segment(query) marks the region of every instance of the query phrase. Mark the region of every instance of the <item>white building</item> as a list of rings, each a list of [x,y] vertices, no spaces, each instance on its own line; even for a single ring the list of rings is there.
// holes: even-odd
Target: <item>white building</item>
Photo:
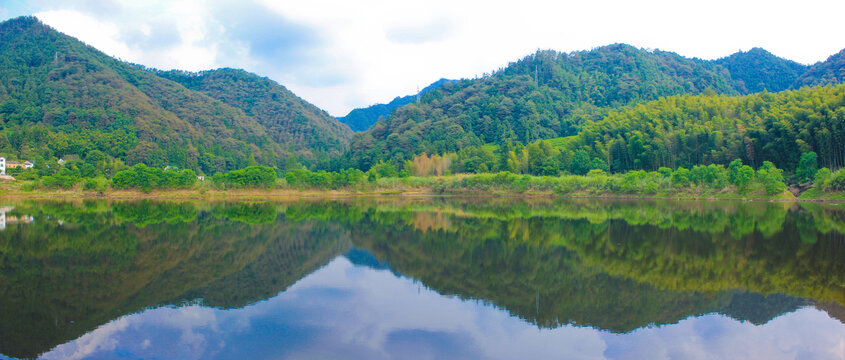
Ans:
[[[4,157],[0,157],[0,175],[5,175],[6,171],[6,160]]]

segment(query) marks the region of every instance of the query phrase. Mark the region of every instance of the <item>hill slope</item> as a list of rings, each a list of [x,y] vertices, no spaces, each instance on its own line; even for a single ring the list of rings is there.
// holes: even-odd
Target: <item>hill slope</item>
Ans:
[[[374,125],[370,131],[354,136],[352,144],[353,153],[348,156],[350,164],[364,168],[381,159],[404,160],[420,152],[437,153],[456,150],[466,146],[509,141],[529,142],[535,140],[576,134],[583,121],[600,119],[612,109],[676,94],[697,94],[709,90],[723,94],[739,94],[741,90],[736,87],[727,70],[711,62],[685,58],[671,52],[647,51],[620,43],[587,51],[568,53],[539,51],[489,76],[479,79],[457,81],[425,94],[420,105],[412,104],[401,108],[388,118]]]
[[[201,92],[226,104],[242,110],[263,126],[274,141],[306,158],[313,158],[312,152],[326,152],[334,156],[346,150],[352,133],[349,128],[322,110],[300,98],[274,81],[245,71],[226,68],[195,73],[182,71],[156,71],[157,75],[177,82],[189,89]]]
[[[829,57],[826,61],[818,63],[812,66],[803,74],[798,78],[793,86],[795,88],[799,88],[803,86],[809,86],[822,85],[837,84],[845,82],[845,48],[842,51]]]
[[[446,83],[452,82],[452,80],[444,79],[440,79],[423,89],[417,94],[394,98],[392,101],[386,104],[375,104],[371,106],[363,108],[356,108],[349,112],[346,116],[338,118],[339,121],[348,125],[354,131],[358,132],[367,130],[381,118],[385,118],[392,114],[394,110],[400,107],[414,102],[417,97],[437,88]]]
[[[806,71],[808,67],[799,63],[778,57],[761,48],[753,48],[745,53],[741,51],[724,58],[713,61],[726,68],[730,73],[733,79],[739,82],[738,86],[744,87],[744,93],[755,93],[765,90],[776,92],[789,89],[800,75]]]
[[[60,33],[31,17],[22,17],[0,23],[0,102],[0,156],[41,160],[77,155],[83,157],[96,150],[128,164],[143,163],[159,167],[170,165],[198,170],[207,174],[257,164],[281,166],[292,153],[313,158],[312,152],[330,154],[345,151],[351,131],[323,112],[269,80],[235,70],[210,71],[198,78],[197,87],[213,97],[157,75],[142,66],[121,62],[69,36]]]

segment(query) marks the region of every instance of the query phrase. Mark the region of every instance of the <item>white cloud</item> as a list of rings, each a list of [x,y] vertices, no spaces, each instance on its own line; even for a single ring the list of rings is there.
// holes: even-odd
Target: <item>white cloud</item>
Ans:
[[[352,265],[347,259],[340,257],[300,280],[276,297],[239,309],[222,310],[194,306],[153,309],[119,318],[43,355],[44,359],[65,358],[106,358],[115,353],[134,358],[228,358],[249,353],[252,358],[410,358],[482,358],[486,359],[549,358],[585,359],[781,359],[804,358],[845,359],[845,325],[816,308],[806,308],[780,316],[761,326],[741,322],[716,314],[688,318],[675,324],[642,328],[626,334],[614,334],[587,327],[564,326],[554,329],[541,329],[491,305],[440,294],[411,279],[397,276],[390,272]]]
[[[243,68],[275,79],[309,101],[339,116],[352,108],[387,101],[398,95],[410,94],[440,78],[472,77],[490,72],[539,48],[573,52],[617,42],[677,52],[684,56],[714,59],[758,45],[782,57],[805,63],[821,61],[845,47],[840,37],[840,14],[845,13],[845,2],[810,0],[798,4],[784,1],[756,1],[742,2],[723,0],[695,3],[660,0],[637,2],[619,0],[550,2],[541,0],[507,1],[398,1],[392,0],[328,1],[259,0],[255,3],[243,2],[234,6],[223,0],[137,1],[117,0],[67,3],[33,2],[31,6],[45,22],[110,54],[152,67],[197,70],[224,66]]]

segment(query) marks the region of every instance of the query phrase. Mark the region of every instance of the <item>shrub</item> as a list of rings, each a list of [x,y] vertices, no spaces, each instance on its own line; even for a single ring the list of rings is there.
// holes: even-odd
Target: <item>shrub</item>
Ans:
[[[828,183],[832,175],[831,171],[827,168],[823,167],[816,172],[813,185],[816,188],[824,191],[828,189]]]
[[[276,182],[276,172],[274,168],[263,166],[250,166],[245,168],[224,173],[218,173],[214,175],[213,179],[216,184],[226,187],[237,188],[272,188]],[[294,170],[294,172],[299,171],[306,171],[304,170]]]

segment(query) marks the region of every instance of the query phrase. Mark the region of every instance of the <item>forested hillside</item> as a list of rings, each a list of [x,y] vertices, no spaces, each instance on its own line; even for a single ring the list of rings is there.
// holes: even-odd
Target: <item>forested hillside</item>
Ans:
[[[80,158],[110,177],[125,164],[143,163],[155,167],[173,166],[192,169],[207,174],[259,164],[281,168],[293,154],[308,163],[346,151],[351,131],[324,112],[302,100],[271,80],[236,70],[217,70],[193,76],[172,72],[172,78],[190,78],[184,83],[201,91],[193,91],[139,65],[124,63],[55,30],[31,17],[21,17],[0,24],[0,155],[13,159],[35,160],[37,166],[59,158]]]
[[[818,63],[812,66],[796,80],[794,87],[822,85],[845,83],[845,48],[842,51],[829,57],[826,61]]]
[[[570,54],[542,50],[482,79],[455,81],[423,96],[421,104],[411,104],[401,108],[366,132],[354,135],[350,151],[334,167],[354,166],[365,170],[382,160],[400,165],[422,153],[437,154],[457,153],[459,163],[478,157],[467,166],[453,166],[456,171],[473,171],[484,162],[486,169],[509,170],[506,152],[541,139],[556,139],[557,143],[589,150],[590,156],[606,163],[612,171],[717,163],[726,164],[737,157],[756,167],[769,160],[783,168],[794,169],[801,152],[815,151],[823,157],[825,166],[842,166],[841,154],[834,154],[844,131],[837,124],[839,105],[837,89],[813,89],[785,95],[770,92],[747,98],[736,96],[767,90],[775,92],[815,84],[835,84],[845,81],[845,51],[811,67],[780,58],[758,48],[713,61],[684,58],[674,53],[644,50],[618,44]],[[561,154],[562,169],[567,171],[575,153]],[[643,109],[636,106],[659,99],[645,114],[630,115]],[[500,148],[498,160],[491,159],[495,148]],[[664,98],[678,95],[684,97],[668,100]],[[621,146],[631,149],[622,153]]]
[[[820,165],[833,168],[845,167],[845,84],[774,93],[765,92],[741,97],[717,96],[678,96],[665,98],[624,111],[614,112],[601,121],[585,123],[580,134],[568,143],[573,150],[586,149],[593,155],[608,160],[611,171],[623,171],[635,169],[655,170],[660,167],[691,166],[697,164],[726,164],[737,158],[756,167],[769,160],[780,168],[795,169],[802,152],[817,152]]]
[[[154,169],[173,166],[210,174],[262,164],[286,171],[305,167],[337,170],[353,167],[366,171],[381,164],[409,174],[504,171],[527,174],[587,173],[591,168],[615,172],[729,163],[737,158],[757,169],[766,161],[791,173],[802,153],[816,152],[819,165],[835,169],[845,165],[845,113],[842,86],[808,87],[817,84],[836,84],[845,81],[845,50],[809,68],[757,48],[714,61],[685,58],[674,53],[616,44],[572,53],[539,51],[482,78],[438,81],[422,91],[420,96],[398,98],[389,104],[352,111],[362,124],[381,118],[371,129],[354,135],[348,127],[271,80],[242,70],[222,69],[199,72],[161,71],[121,62],[47,26],[30,16],[0,23],[0,157],[35,160],[38,176],[56,175],[43,164],[62,158],[76,160],[70,178],[111,177],[128,165],[144,163]]]
[[[835,169],[845,166],[845,84],[834,86],[805,88],[777,93],[765,92],[744,96],[708,95],[687,95],[673,96],[611,112],[601,120],[584,122],[578,135],[534,142],[527,145],[507,143],[500,145],[468,146],[456,152],[417,156],[403,164],[413,174],[430,172],[429,167],[438,166],[453,173],[507,171],[518,174],[555,175],[562,173],[585,174],[592,169],[621,173],[634,170],[656,171],[662,168],[692,168],[697,165],[727,165],[737,159],[754,168],[759,168],[767,161],[790,173],[797,168],[802,154],[815,152],[819,166]]]
[[[338,118],[339,121],[348,125],[354,131],[366,131],[381,118],[389,116],[395,109],[413,102],[420,96],[439,87],[445,83],[452,82],[452,80],[444,79],[440,79],[423,89],[417,94],[394,98],[392,101],[386,104],[376,104],[363,108],[356,108],[349,112],[346,116]]]
[[[540,51],[486,77],[447,84],[425,95],[420,106],[413,104],[398,109],[392,116],[374,125],[371,130],[353,138],[349,164],[365,169],[379,160],[403,161],[421,152],[438,153],[457,150],[467,146],[510,141],[526,143],[540,139],[574,135],[585,121],[598,120],[615,108],[677,94],[699,94],[706,90],[729,95],[740,94],[726,69],[711,62],[684,58],[671,52],[647,51],[620,43],[591,50],[571,53]]]
[[[298,97],[283,86],[269,79],[241,70],[226,68],[195,73],[183,71],[156,71],[157,75],[177,82],[189,89],[198,91],[244,111],[246,115],[251,116],[264,127],[272,139],[287,149],[293,149],[299,157],[314,158],[315,154],[335,156],[347,150],[352,131],[344,125],[324,111]]]
[[[726,68],[744,93],[754,93],[766,90],[770,92],[777,92],[791,88],[799,77],[807,70],[808,66],[778,57],[761,48],[753,48],[746,52],[741,51],[724,58],[715,60],[716,63]]]

